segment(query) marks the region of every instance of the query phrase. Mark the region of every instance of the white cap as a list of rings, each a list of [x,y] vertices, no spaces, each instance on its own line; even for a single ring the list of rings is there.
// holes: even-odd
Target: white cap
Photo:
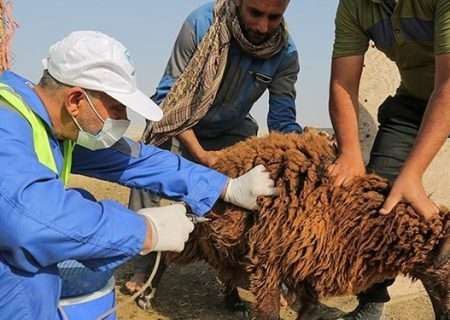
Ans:
[[[162,110],[151,99],[138,89],[136,84],[135,69],[131,61],[128,50],[118,41],[102,33],[94,31],[75,31],[50,47],[48,57],[42,60],[44,68],[48,70],[49,74],[57,80],[65,84],[103,92],[137,113],[150,120],[157,121],[162,118]]]

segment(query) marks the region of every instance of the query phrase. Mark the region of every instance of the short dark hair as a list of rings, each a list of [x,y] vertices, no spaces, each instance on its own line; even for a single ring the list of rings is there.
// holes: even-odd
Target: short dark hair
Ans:
[[[53,89],[51,90],[60,89],[66,87],[68,87],[68,85],[64,84],[53,77],[48,71],[49,70],[44,70],[40,80],[39,83],[40,86],[46,89]]]
[[[54,90],[71,87],[71,85],[68,85],[61,82],[53,77],[48,71],[49,70],[44,70],[40,80],[39,83],[40,86],[45,89]],[[88,94],[93,96],[96,97],[100,97],[102,93],[103,92],[93,90],[85,89],[84,89]]]

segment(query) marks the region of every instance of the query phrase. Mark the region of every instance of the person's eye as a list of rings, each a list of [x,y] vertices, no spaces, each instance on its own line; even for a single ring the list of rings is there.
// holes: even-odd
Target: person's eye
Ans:
[[[280,15],[269,15],[269,20],[273,21],[277,21],[277,20],[281,19],[282,16]]]
[[[260,11],[255,9],[251,9],[250,12],[251,15],[256,18],[263,16],[263,12]]]

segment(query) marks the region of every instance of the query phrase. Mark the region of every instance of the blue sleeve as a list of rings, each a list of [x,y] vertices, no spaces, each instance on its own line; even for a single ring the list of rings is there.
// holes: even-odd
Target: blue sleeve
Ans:
[[[0,108],[0,201],[0,256],[8,263],[18,269],[30,272],[35,272],[44,267],[69,259],[73,259],[83,262],[95,261],[97,267],[114,268],[140,252],[146,233],[144,219],[117,203],[110,201],[97,202],[85,199],[77,190],[66,190],[62,183],[55,173],[39,162],[34,151],[31,129],[28,123],[17,113],[5,108]]]
[[[298,54],[294,46],[290,45],[287,55],[276,74],[269,88],[269,111],[267,119],[267,124],[270,131],[276,131],[285,133],[296,132],[302,132],[302,128],[296,121],[296,105],[295,101],[296,97],[295,83],[296,83],[299,71],[299,65]]]
[[[226,176],[213,170],[186,160],[180,156],[153,146],[135,142],[125,138],[116,143],[112,148],[95,151],[91,151],[77,145],[74,152],[72,172],[122,184],[129,187],[148,190],[172,198],[183,201],[188,204],[194,213],[198,215],[204,215],[210,210],[224,189],[228,180]]]
[[[152,98],[159,106],[165,98],[180,75],[182,74],[195,52],[197,47],[195,31],[192,24],[189,20],[186,20],[183,25],[179,33],[173,48],[163,76],[159,83],[155,93]]]
[[[173,47],[171,55],[168,62],[163,76],[152,98],[158,105],[160,105],[178,78],[183,72],[197,49],[198,45],[206,34],[213,21],[214,3],[209,2],[194,10],[186,19],[183,24]]]

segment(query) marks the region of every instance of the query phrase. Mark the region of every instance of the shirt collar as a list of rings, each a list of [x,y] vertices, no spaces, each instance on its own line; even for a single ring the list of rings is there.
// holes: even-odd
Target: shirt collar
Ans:
[[[5,84],[12,88],[37,115],[49,126],[47,127],[52,127],[49,115],[46,108],[39,97],[34,90],[34,84],[30,81],[20,76],[13,72],[9,71],[4,71],[0,77],[0,82]]]

